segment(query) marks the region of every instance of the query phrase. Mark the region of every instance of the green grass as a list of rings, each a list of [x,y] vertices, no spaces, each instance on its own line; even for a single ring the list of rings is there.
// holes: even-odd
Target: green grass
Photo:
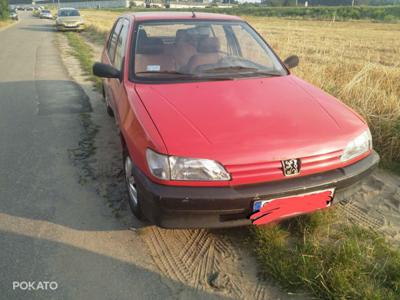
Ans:
[[[83,33],[85,37],[87,37],[89,41],[98,45],[104,45],[108,33],[100,30],[96,27],[92,25],[88,25],[90,26],[87,26],[85,32]]]
[[[321,299],[400,299],[400,252],[391,248],[381,235],[355,225],[338,222],[338,217],[333,211],[325,211],[306,216],[302,216],[282,224],[253,228],[252,235],[255,245],[255,251],[261,266],[263,273],[276,280],[281,286],[290,291],[303,292],[309,293],[314,297]]]
[[[83,70],[90,80],[94,82],[96,88],[100,91],[102,86],[102,82],[101,79],[93,75],[92,70],[93,62],[94,64],[93,52],[92,48],[86,43],[84,39],[79,33],[73,32],[66,32],[65,34],[68,40],[68,42],[72,49],[71,54],[78,59]]]

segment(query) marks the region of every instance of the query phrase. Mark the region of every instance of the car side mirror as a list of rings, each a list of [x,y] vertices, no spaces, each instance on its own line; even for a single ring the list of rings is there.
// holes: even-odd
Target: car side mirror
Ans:
[[[290,56],[284,60],[284,64],[290,69],[295,67],[298,66],[299,62],[299,57],[297,55],[294,55]]]
[[[108,64],[105,64],[97,62],[93,65],[93,74],[96,76],[104,78],[118,78],[118,80],[121,76],[121,72],[112,66]]]

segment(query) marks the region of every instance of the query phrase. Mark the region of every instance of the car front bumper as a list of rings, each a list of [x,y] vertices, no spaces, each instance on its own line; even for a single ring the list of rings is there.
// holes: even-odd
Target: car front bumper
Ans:
[[[252,224],[249,217],[252,213],[253,202],[257,200],[266,200],[298,194],[302,194],[324,189],[335,188],[334,203],[346,200],[352,194],[358,190],[360,181],[369,175],[379,163],[379,156],[374,150],[370,155],[360,161],[348,166],[323,173],[254,185],[249,185],[225,187],[189,187],[160,185],[151,181],[139,170],[135,168],[135,174],[142,201],[142,209],[145,216],[155,225],[166,228],[217,228],[241,226]]]
[[[85,25],[71,26],[66,26],[63,24],[57,24],[56,26],[58,31],[81,31],[85,29]]]

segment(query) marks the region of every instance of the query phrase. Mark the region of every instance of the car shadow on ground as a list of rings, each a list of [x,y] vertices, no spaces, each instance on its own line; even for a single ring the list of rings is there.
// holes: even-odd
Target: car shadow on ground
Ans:
[[[105,254],[93,246],[77,247],[73,243],[69,244],[61,242],[56,239],[52,240],[30,236],[23,233],[0,231],[2,239],[2,250],[0,254],[0,260],[3,266],[7,266],[7,272],[0,272],[0,288],[3,299],[106,299],[174,299],[178,298],[185,299],[226,299],[226,298],[190,287],[183,283],[172,280],[150,270],[134,264],[132,257],[126,257],[117,251]],[[19,282],[24,281],[53,281],[57,283],[57,289],[39,290],[27,290],[13,289],[13,281]]]

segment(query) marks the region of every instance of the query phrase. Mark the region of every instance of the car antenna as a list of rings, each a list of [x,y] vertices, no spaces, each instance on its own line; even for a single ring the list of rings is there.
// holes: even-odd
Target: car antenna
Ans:
[[[195,18],[196,16],[195,11],[194,13],[194,9],[192,9],[192,18]]]

